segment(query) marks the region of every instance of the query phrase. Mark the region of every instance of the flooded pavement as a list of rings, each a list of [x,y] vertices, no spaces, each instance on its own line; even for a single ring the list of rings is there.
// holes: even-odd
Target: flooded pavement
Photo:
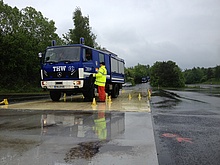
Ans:
[[[96,164],[119,164],[144,164],[150,160],[151,160],[151,164],[157,164],[156,154],[153,136],[148,132],[151,131],[151,122],[149,114],[145,113],[138,114],[133,112],[127,113],[113,112],[115,113],[100,111],[94,112],[77,112],[49,111],[42,113],[42,111],[29,111],[29,112],[17,110],[1,110],[0,150],[1,164],[8,164],[12,165],[17,164]]]
[[[151,107],[153,120],[153,124],[159,164],[180,165],[193,164],[208,165],[206,164],[214,165],[218,165],[220,161],[220,99],[219,95],[220,93],[219,88],[208,89],[178,90],[160,90],[154,91],[151,102]]]
[[[150,102],[147,98],[147,94],[148,84],[143,84],[133,87],[125,88],[117,99],[108,100],[106,103],[97,103],[83,102],[83,98],[79,95],[71,97],[63,98],[58,102],[53,102],[48,98],[14,102],[0,106],[0,164],[5,165],[19,165],[27,164],[36,165],[40,164],[55,165],[100,165],[104,164],[109,165],[151,164],[170,165],[175,165],[196,164],[205,165],[209,164],[216,165],[220,163],[220,107],[219,86],[215,87],[195,88],[162,90],[153,90]]]
[[[98,103],[94,106],[89,103],[82,102],[80,97],[67,98],[55,103],[48,100],[42,100],[17,103],[17,104],[2,105],[0,108],[0,164],[5,165],[19,165],[27,164],[36,165],[40,164],[53,165],[69,165],[86,164],[90,165],[95,164],[105,164],[109,165],[118,164],[158,164],[151,117],[150,108],[145,94],[146,90],[144,86],[135,91],[129,87],[119,98],[113,100],[106,103]],[[142,98],[138,97],[141,92]]]

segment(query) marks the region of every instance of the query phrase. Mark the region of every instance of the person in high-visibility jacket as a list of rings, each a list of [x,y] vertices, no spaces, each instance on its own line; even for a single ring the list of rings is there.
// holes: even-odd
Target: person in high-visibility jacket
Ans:
[[[101,102],[105,102],[106,97],[105,88],[106,81],[107,71],[105,65],[104,61],[103,63],[102,61],[100,64],[100,67],[97,73],[92,75],[94,76],[93,77],[97,78],[95,79],[95,83],[94,84],[98,86],[99,101]]]

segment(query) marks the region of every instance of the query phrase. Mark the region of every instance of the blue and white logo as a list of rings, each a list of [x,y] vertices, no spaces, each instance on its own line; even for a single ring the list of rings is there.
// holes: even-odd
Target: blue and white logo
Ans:
[[[90,67],[85,67],[85,71],[89,72],[90,71],[93,69]]]
[[[73,72],[75,71],[75,67],[73,66],[68,66],[68,71]]]

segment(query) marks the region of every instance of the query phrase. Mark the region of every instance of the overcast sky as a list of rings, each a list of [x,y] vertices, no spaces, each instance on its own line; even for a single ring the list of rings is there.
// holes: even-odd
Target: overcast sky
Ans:
[[[11,7],[15,6],[20,9],[30,6],[41,12],[44,17],[54,21],[57,29],[57,33],[61,36],[73,28],[73,22],[72,17],[76,7],[80,7],[82,12],[83,16],[89,16],[90,25],[93,33],[98,36],[96,42],[100,45],[115,53],[120,57],[124,58],[126,63],[126,67],[130,67],[138,64],[148,65],[152,66],[156,61],[166,61],[170,60],[175,62],[182,69],[190,69],[194,67],[214,67],[220,64],[220,0],[119,0],[43,0],[2,0]]]

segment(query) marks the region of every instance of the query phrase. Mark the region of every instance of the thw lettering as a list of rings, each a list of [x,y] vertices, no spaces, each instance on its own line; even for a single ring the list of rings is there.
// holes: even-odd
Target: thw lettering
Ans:
[[[67,66],[53,66],[53,70],[54,72],[59,71],[65,71],[66,67]]]

